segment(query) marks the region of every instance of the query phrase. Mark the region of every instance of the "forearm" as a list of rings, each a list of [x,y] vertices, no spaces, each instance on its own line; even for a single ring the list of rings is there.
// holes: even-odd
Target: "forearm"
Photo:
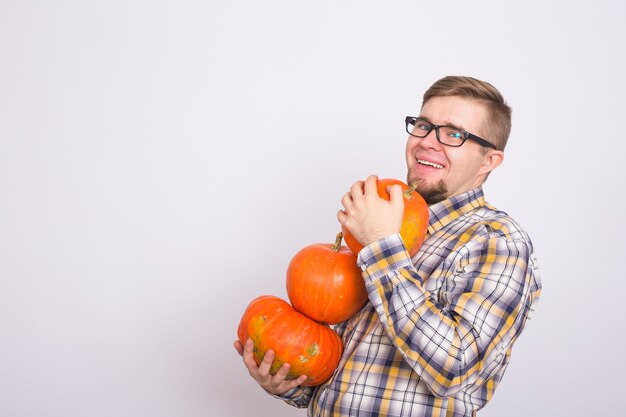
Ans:
[[[439,300],[426,290],[423,280],[406,253],[397,246],[403,244],[398,237],[390,237],[370,245],[361,252],[359,261],[364,271],[364,276],[370,299],[389,338],[403,355],[406,361],[430,388],[433,393],[440,396],[453,395],[476,380],[490,359],[497,341],[502,341],[519,312],[520,296],[511,295],[517,290],[507,288],[507,284],[502,285],[502,296],[515,298],[506,302],[513,307],[505,313],[499,312],[490,296],[477,290],[461,293],[455,300],[445,299],[451,294],[438,294]],[[455,270],[447,280],[472,287],[467,277],[456,276]],[[477,265],[473,275],[478,277],[483,266]],[[480,282],[474,279],[474,283],[479,287]]]
[[[434,304],[429,294],[415,276],[408,273],[410,266],[403,270],[391,272],[380,278],[367,280],[372,303],[390,339],[403,355],[405,359],[435,394],[442,396],[452,395],[461,390],[471,375],[471,370],[467,366],[477,354],[476,341],[471,328],[466,327],[450,318]]]

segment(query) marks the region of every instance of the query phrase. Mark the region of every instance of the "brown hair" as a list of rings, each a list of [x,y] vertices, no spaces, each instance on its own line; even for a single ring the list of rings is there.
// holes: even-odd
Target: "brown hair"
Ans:
[[[447,76],[437,81],[424,93],[422,106],[429,100],[434,97],[447,96],[458,96],[477,100],[483,103],[486,107],[489,114],[485,130],[488,135],[485,139],[492,142],[500,150],[504,150],[511,130],[511,116],[512,110],[506,103],[501,93],[492,85],[486,82],[471,77],[461,76]]]

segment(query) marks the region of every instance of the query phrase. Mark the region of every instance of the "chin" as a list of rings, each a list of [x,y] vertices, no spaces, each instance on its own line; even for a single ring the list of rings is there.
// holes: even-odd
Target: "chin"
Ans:
[[[422,179],[418,178],[414,178],[407,176],[407,184],[416,184],[416,191],[424,198],[428,205],[434,204],[444,200],[448,197],[448,191],[446,185],[443,180],[439,180],[432,183],[427,183]]]

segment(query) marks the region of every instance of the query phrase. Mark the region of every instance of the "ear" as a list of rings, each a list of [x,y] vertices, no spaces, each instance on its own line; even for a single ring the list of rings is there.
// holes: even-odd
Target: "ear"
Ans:
[[[488,174],[500,165],[503,161],[504,157],[504,151],[490,149],[484,156],[481,166],[481,174]]]

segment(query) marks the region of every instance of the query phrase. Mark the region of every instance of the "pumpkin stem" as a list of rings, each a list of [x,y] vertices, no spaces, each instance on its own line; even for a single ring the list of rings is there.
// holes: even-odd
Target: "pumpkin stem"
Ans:
[[[412,193],[416,190],[418,186],[417,181],[413,181],[404,193],[404,197],[409,200],[413,199],[412,198]]]
[[[333,251],[338,252],[341,246],[342,239],[343,237],[342,232],[340,232],[336,235],[336,239],[333,247],[332,248]]]

